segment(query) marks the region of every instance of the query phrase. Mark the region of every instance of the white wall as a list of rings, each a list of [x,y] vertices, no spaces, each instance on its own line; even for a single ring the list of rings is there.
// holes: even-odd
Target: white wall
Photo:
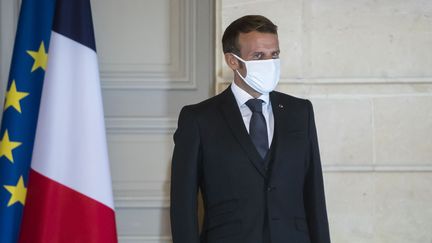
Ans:
[[[217,89],[221,90],[232,80],[232,73],[223,62],[220,39],[226,26],[237,18],[247,14],[263,14],[279,25],[279,34],[282,64],[282,78],[278,90],[297,96],[311,99],[314,105],[325,174],[325,182],[332,240],[336,243],[387,243],[432,243],[432,36],[432,0],[354,0],[221,0],[217,6]]]
[[[179,111],[183,105],[194,103],[207,98],[214,94],[214,9],[212,0],[148,0],[144,1],[128,0],[92,0],[93,16],[100,69],[110,159],[119,239],[123,243],[165,243],[171,241],[169,221],[169,192],[171,155],[173,147],[172,135],[175,129]],[[18,0],[0,0],[0,78],[0,98],[4,96],[19,6]]]
[[[0,94],[0,98],[2,105],[4,99],[6,87],[9,71],[9,67],[11,59],[12,53],[12,49],[15,36],[15,29],[17,22],[19,7],[19,1],[0,0],[0,63],[0,91],[2,91]],[[0,119],[2,115],[2,111],[0,117]]]

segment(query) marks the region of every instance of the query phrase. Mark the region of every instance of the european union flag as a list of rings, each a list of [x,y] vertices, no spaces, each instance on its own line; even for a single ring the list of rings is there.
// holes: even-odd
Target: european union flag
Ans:
[[[55,6],[55,0],[22,0],[21,8],[9,77],[3,110],[3,115],[0,132],[0,242],[5,243],[17,242],[26,195],[28,182],[28,177],[38,116],[41,93],[47,61],[48,46],[50,39]]]

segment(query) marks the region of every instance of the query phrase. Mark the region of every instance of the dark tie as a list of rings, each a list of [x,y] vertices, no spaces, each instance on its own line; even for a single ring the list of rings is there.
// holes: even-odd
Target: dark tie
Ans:
[[[249,128],[249,132],[251,139],[260,155],[264,159],[266,155],[269,148],[268,145],[268,138],[266,122],[265,118],[262,112],[262,105],[263,101],[259,99],[251,99],[246,102],[246,104],[252,112]]]

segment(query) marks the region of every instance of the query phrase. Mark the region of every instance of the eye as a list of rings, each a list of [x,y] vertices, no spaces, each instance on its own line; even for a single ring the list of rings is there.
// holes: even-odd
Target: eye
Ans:
[[[278,59],[279,57],[279,52],[276,52],[272,54],[272,58],[274,59]]]
[[[263,53],[255,53],[252,57],[252,59],[257,60],[261,59],[263,55]]]

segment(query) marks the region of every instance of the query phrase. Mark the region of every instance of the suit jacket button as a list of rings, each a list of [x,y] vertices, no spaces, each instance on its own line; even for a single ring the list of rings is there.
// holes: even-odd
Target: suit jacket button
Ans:
[[[273,186],[269,186],[267,189],[267,191],[271,192],[272,191],[277,188]]]

